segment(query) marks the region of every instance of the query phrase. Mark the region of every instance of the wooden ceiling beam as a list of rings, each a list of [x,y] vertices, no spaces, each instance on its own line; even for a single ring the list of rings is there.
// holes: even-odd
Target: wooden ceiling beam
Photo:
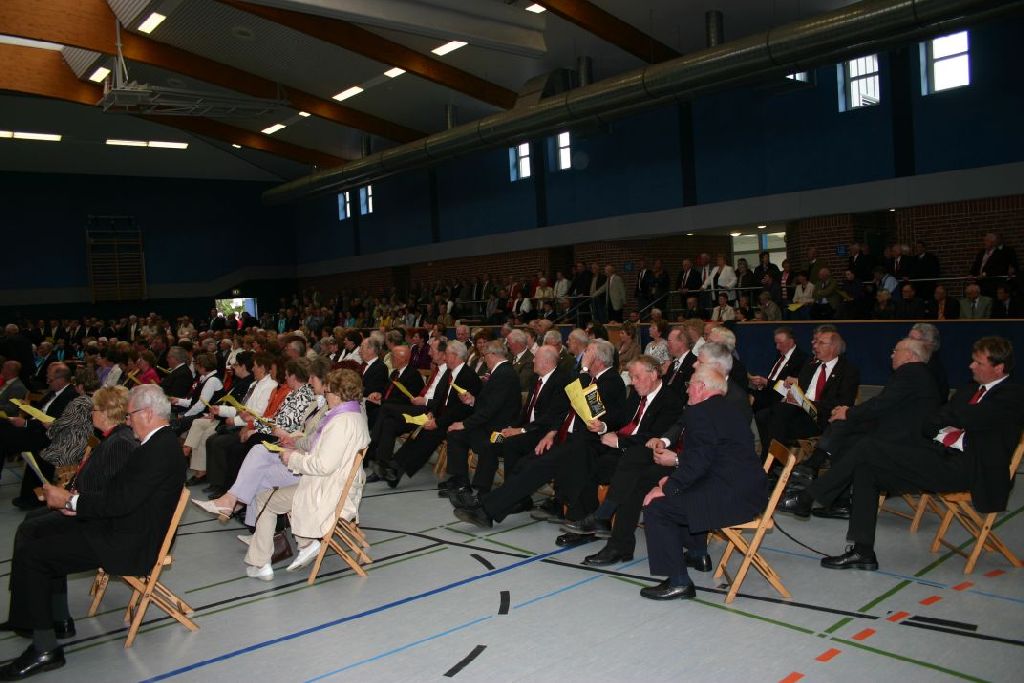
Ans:
[[[223,4],[257,16],[389,66],[399,67],[410,73],[492,105],[506,109],[512,109],[518,96],[512,91],[381,36],[348,21],[232,0],[218,0]]]
[[[273,99],[287,98],[293,106],[339,124],[399,142],[409,142],[424,137],[424,133],[305,92],[287,87],[251,73],[220,63],[127,31],[121,31],[122,51],[125,58],[158,67],[255,97]],[[78,47],[109,55],[116,51],[115,17],[105,0],[48,0],[42,3],[37,0],[3,0],[0,4],[0,25],[8,35]]]
[[[557,16],[574,24],[648,63],[660,63],[680,56],[679,52],[587,0],[536,0],[536,2]]]
[[[59,52],[37,48],[0,44],[0,90],[46,97],[95,107],[104,94],[102,86],[80,81],[66,64]],[[266,152],[284,158],[321,168],[331,168],[344,164],[346,160],[314,150],[271,139],[267,136],[212,120],[200,118],[141,116],[146,120],[226,142]]]

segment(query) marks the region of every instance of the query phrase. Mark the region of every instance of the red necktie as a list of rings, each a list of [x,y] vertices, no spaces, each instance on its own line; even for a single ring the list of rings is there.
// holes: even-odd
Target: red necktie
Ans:
[[[820,366],[820,372],[816,383],[815,396],[815,402],[820,401],[827,381],[826,372],[826,366],[823,362]]]
[[[439,368],[434,367],[430,376],[428,380],[421,391],[418,396],[425,397],[437,374]]]
[[[532,396],[528,404],[522,419],[521,421],[524,425],[529,423],[540,392],[542,388],[542,381],[539,377],[536,381]]]
[[[984,385],[980,385],[972,397],[969,401],[969,405],[974,405],[980,402],[981,399],[985,393],[986,389]]]
[[[780,371],[785,362],[785,356],[781,356],[777,361],[768,375],[768,379],[771,380],[777,379],[775,374]]]
[[[562,443],[567,439],[570,427],[571,427],[576,417],[576,412],[571,407],[565,419],[559,429],[556,438],[556,443]],[[589,387],[593,382],[592,378],[583,388]]]
[[[382,400],[387,400],[394,388],[394,384],[400,375],[399,369],[393,370],[389,379],[389,385],[387,388]]]
[[[643,416],[647,400],[647,396],[642,396],[637,411],[631,421],[617,431],[618,436],[632,436],[634,431],[638,428],[640,422]]]

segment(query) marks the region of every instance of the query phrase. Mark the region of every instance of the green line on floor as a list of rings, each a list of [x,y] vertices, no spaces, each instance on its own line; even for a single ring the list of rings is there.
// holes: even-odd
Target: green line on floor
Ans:
[[[726,605],[698,598],[694,601],[700,604],[740,615],[746,617],[762,621],[810,635],[814,635],[816,631],[790,623],[766,617],[734,608]]]
[[[962,679],[979,683],[988,683],[986,680],[931,663],[901,655],[869,646],[859,642],[833,637],[833,641],[874,653],[883,656],[913,664],[944,673]]]
[[[535,555],[538,554],[534,551],[526,549],[489,538],[481,538],[480,540],[504,547],[513,550],[530,555]]]
[[[498,531],[485,535],[485,538],[510,532],[519,529],[537,524],[540,520],[531,520],[519,525]]]
[[[848,617],[845,617],[834,624],[823,632],[829,635],[852,621],[852,618]]]
[[[859,612],[866,612],[878,604],[885,599],[891,596],[913,582],[904,579],[888,591],[879,596],[857,610]]]

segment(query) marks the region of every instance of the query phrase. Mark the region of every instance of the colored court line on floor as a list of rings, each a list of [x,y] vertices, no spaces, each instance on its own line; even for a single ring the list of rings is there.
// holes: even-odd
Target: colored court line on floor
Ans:
[[[144,683],[164,680],[217,663],[275,645],[303,637],[341,624],[360,619],[444,592],[521,567],[569,550],[568,548],[560,548],[554,551],[534,556],[495,570],[450,583],[443,586],[397,600],[351,615],[346,616],[275,638],[270,639],[208,659],[193,663],[147,679]]]
[[[831,648],[824,652],[814,659],[820,662],[827,662],[831,660],[840,654],[841,654],[841,650],[835,648]]]
[[[919,601],[920,604],[925,605],[929,605],[933,604],[942,600],[943,599],[939,596],[932,595]]]
[[[888,621],[893,622],[897,622],[911,615],[907,612],[903,611],[898,611],[887,618]]]
[[[780,683],[794,683],[804,678],[804,674],[799,672],[794,671],[789,674],[785,677],[778,682]]]
[[[977,683],[989,683],[982,679],[938,665],[877,648],[856,641],[832,637],[833,641],[853,647],[879,655],[902,661],[947,674],[964,680],[973,681]]]
[[[875,635],[876,631],[870,628],[862,630],[856,634],[852,636],[853,640],[862,641],[870,638]]]
[[[997,577],[1006,574],[1004,570],[996,569],[988,572],[983,575],[989,577]]]
[[[975,585],[974,583],[969,581],[965,581],[951,588],[957,591],[962,591]]]
[[[487,646],[481,644],[474,647],[469,654],[448,670],[443,676],[450,678],[453,677],[457,674],[480,655],[485,650]]]

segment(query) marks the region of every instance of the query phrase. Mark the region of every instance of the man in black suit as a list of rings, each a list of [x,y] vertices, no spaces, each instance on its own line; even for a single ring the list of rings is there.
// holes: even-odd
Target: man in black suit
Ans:
[[[781,400],[781,395],[773,389],[777,381],[784,378],[797,376],[806,363],[808,358],[807,354],[798,348],[791,328],[787,326],[782,326],[775,329],[773,336],[775,348],[779,354],[766,376],[755,375],[750,378],[750,382],[755,388],[752,394],[754,398],[753,409],[755,413],[762,410]]]
[[[616,511],[620,497],[621,484],[620,470],[630,469],[631,453],[670,428],[683,411],[684,404],[679,395],[669,389],[659,376],[660,363],[651,357],[642,355],[628,365],[632,389],[626,408],[627,413],[634,411],[629,422],[618,430],[608,431],[601,435],[600,444],[573,466],[564,466],[559,480],[560,490],[580,490],[584,497],[583,509],[594,510],[580,520],[564,524],[561,529],[568,534],[609,535],[612,529],[612,518]],[[603,503],[597,506],[596,493],[598,484],[611,484],[615,491],[610,488]]]
[[[938,257],[927,249],[926,243],[921,240],[917,240],[914,245],[914,277],[919,280],[914,285],[921,298],[925,301],[931,300],[936,286],[936,279],[941,275],[941,269]]]
[[[816,490],[814,481],[820,468],[828,459],[836,464],[854,450],[859,441],[869,435],[874,435],[877,441],[895,445],[918,439],[925,421],[942,403],[938,386],[927,364],[931,356],[931,350],[924,342],[908,338],[898,342],[892,353],[893,374],[881,393],[855,406],[839,405],[832,409],[829,423],[811,456],[794,470],[787,497],[805,487],[812,496]],[[829,518],[849,519],[850,507],[848,494],[834,500],[831,506],[814,511],[815,516]],[[792,502],[784,502],[783,509]]]
[[[746,418],[722,397],[727,388],[727,379],[714,369],[701,367],[695,373],[688,388],[689,402],[685,415],[685,444],[680,458],[675,458],[673,473],[665,477],[646,495],[644,513],[650,570],[653,575],[668,576],[661,584],[641,589],[642,597],[660,600],[694,598],[695,590],[686,570],[687,562],[707,557],[707,533],[712,530],[753,520],[763,510],[767,499],[766,477],[750,440],[743,435],[748,431]]]
[[[1009,463],[1024,426],[1024,388],[1008,379],[1015,363],[1010,341],[1000,337],[984,337],[973,344],[971,368],[973,382],[957,392],[949,402],[926,420],[922,436],[911,437],[899,444],[887,443],[873,436],[861,440],[850,454],[838,463],[812,487],[803,492],[795,503],[787,505],[787,511],[806,517],[814,500],[828,506],[852,483],[854,491],[848,537],[855,544],[845,554],[823,558],[821,563],[824,568],[877,570],[878,566],[874,546],[879,494],[883,491],[890,493],[924,491],[942,492],[969,491],[976,511],[983,514],[1005,510],[1011,486]]]
[[[815,334],[812,341],[813,359],[802,368],[798,377],[787,377],[784,382],[787,388],[796,382],[816,411],[814,418],[802,407],[783,400],[755,414],[755,418],[762,445],[762,452],[766,453],[772,438],[786,444],[798,439],[820,435],[827,426],[832,409],[839,405],[854,405],[859,387],[859,370],[844,357],[845,342],[836,331],[822,331]]]
[[[8,323],[5,327],[5,335],[0,341],[0,355],[7,360],[15,360],[21,363],[20,378],[25,385],[29,387],[33,373],[36,368],[34,355],[29,340],[21,334],[18,325]]]
[[[0,422],[0,443],[4,457],[17,455],[25,451],[31,452],[37,455],[51,443],[47,435],[47,427],[38,421],[20,414]],[[45,413],[56,419],[60,417],[69,403],[78,395],[71,383],[72,375],[68,366],[63,363],[51,363],[47,371],[47,379],[48,393],[35,405]],[[31,509],[40,505],[34,493],[34,489],[42,484],[27,466],[22,478],[19,496],[11,501],[15,506],[24,509]],[[49,480],[54,477],[54,466],[37,456],[37,461],[42,472]]]
[[[969,274],[977,278],[982,294],[989,297],[994,296],[996,287],[1004,278],[1017,270],[1016,256],[1012,249],[1002,244],[999,235],[990,231],[983,236],[983,246],[976,256]]]
[[[30,631],[34,642],[17,658],[0,669],[0,680],[15,680],[64,666],[63,648],[57,645],[57,636],[69,637],[75,633],[66,604],[66,578],[69,574],[102,568],[114,575],[146,576],[151,571],[183,488],[184,478],[179,441],[168,427],[170,404],[158,386],[146,385],[132,389],[127,418],[141,444],[118,475],[100,492],[77,494],[59,487],[43,486],[47,505],[79,519],[82,528],[69,530],[57,526],[58,533],[28,541],[13,558],[11,581],[11,619],[25,615],[27,624],[7,622],[8,628],[23,627]]]
[[[1024,317],[1024,306],[1022,306],[1019,298],[1009,284],[1003,283],[996,287],[995,296],[992,305],[992,312],[991,317],[994,319],[1008,319]]]
[[[638,272],[634,294],[637,304],[637,310],[643,310],[652,302],[652,292],[655,286],[655,277],[652,271],[648,268],[644,259],[640,259],[638,263]]]
[[[862,253],[860,243],[856,242],[850,244],[847,269],[854,273],[856,280],[861,283],[867,282],[873,279],[873,274],[874,262],[872,258]]]
[[[377,340],[372,337],[368,337],[362,341],[360,348],[360,355],[364,364],[362,370],[363,394],[366,399],[365,403],[368,425],[370,429],[374,427],[379,410],[379,403],[368,400],[368,397],[374,394],[382,395],[387,388],[389,381],[389,374],[386,364],[380,359],[381,345]]]
[[[687,298],[693,293],[694,296],[699,293],[702,282],[701,277],[701,271],[694,267],[691,259],[683,259],[681,270],[675,281],[675,288],[679,294],[681,307],[685,309]]]
[[[692,352],[690,342],[683,329],[675,326],[668,334],[666,341],[672,360],[664,376],[663,381],[666,387],[674,393],[685,403],[686,385],[693,373],[697,355]]]
[[[448,478],[442,489],[442,495],[467,495],[471,493],[468,466],[469,449],[479,454],[488,450],[492,434],[514,422],[521,411],[522,406],[519,377],[509,361],[506,347],[499,339],[486,343],[483,356],[489,375],[478,396],[467,393],[459,396],[461,402],[473,408],[473,413],[463,420],[452,423],[448,428],[447,472]]]
[[[431,455],[446,439],[448,426],[464,420],[472,413],[472,407],[460,400],[459,395],[464,391],[475,396],[479,395],[481,388],[480,378],[466,362],[468,351],[464,343],[455,340],[447,343],[445,353],[446,369],[437,386],[432,400],[427,405],[427,422],[418,429],[414,437],[410,437],[394,455],[393,464],[383,469],[382,477],[392,489],[397,486],[403,474],[409,477],[413,477],[429,459]]]
[[[167,360],[170,371],[159,384],[168,398],[185,398],[192,388],[194,379],[188,364],[189,358],[187,351],[179,346],[174,346],[167,350]]]
[[[910,320],[923,319],[927,317],[927,313],[924,303],[917,295],[915,286],[911,282],[906,282],[901,287],[900,292],[900,296],[893,301],[894,317],[898,319]]]
[[[521,414],[512,426],[506,426],[500,430],[501,439],[493,443],[481,444],[481,448],[472,447],[478,457],[477,468],[471,483],[471,491],[462,491],[449,496],[456,507],[473,507],[475,499],[491,490],[500,457],[504,461],[506,481],[512,478],[523,458],[533,454],[538,442],[549,432],[559,428],[569,408],[569,400],[564,388],[568,381],[568,374],[558,367],[559,355],[552,346],[540,346],[534,358],[534,370],[537,378],[524,404]],[[532,507],[532,498],[526,496],[523,500],[524,508]],[[449,449],[449,462],[453,453]]]
[[[610,342],[598,339],[589,343],[584,352],[583,362],[587,371],[580,378],[584,388],[594,382],[606,411],[601,420],[595,419],[586,423],[571,407],[558,429],[550,430],[538,443],[534,450],[536,457],[531,459],[500,488],[481,498],[479,507],[456,508],[455,515],[462,520],[484,528],[489,528],[512,512],[521,509],[520,503],[542,485],[562,474],[564,467],[577,463],[582,456],[571,453],[575,448],[594,454],[601,445],[601,434],[619,429],[628,422],[633,413],[628,413],[625,387],[621,378],[612,368],[615,349]],[[559,495],[570,506],[569,518],[580,519],[589,511],[582,509],[584,491],[572,490],[565,493],[559,490]],[[571,479],[570,486],[576,486],[579,479]]]

